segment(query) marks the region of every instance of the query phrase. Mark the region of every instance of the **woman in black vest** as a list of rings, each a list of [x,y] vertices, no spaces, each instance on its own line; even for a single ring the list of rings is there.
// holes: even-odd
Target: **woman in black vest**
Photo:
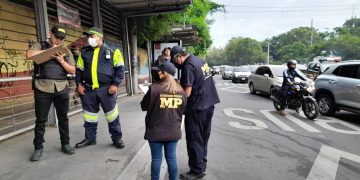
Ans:
[[[182,115],[185,109],[186,101],[186,95],[179,83],[173,78],[176,70],[173,64],[169,62],[166,62],[158,66],[151,68],[156,71],[158,81],[151,85],[148,91],[141,102],[141,107],[143,111],[147,111],[146,118],[145,117],[146,130],[144,138],[149,141],[152,156],[151,173],[151,180],[159,180],[160,168],[162,160],[162,149],[165,148],[165,156],[168,166],[169,180],[177,180],[177,171],[176,148],[177,142],[181,137],[181,129]]]

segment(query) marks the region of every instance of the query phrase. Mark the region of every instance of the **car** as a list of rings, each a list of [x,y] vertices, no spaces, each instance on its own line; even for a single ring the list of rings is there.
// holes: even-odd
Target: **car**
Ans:
[[[231,80],[232,79],[232,75],[234,67],[230,66],[226,66],[224,69],[224,70],[222,74],[222,79],[230,79]]]
[[[287,66],[281,65],[262,65],[264,66],[259,66],[254,73],[250,75],[248,80],[248,84],[250,91],[251,94],[256,94],[256,92],[260,92],[266,94],[266,95],[270,95],[272,88],[274,88],[274,84],[281,87],[283,79],[283,73],[287,68]]]
[[[311,79],[316,80],[318,76],[322,74],[326,69],[334,64],[338,63],[336,62],[311,62],[307,67],[306,71],[307,77]]]
[[[220,74],[220,66],[213,66],[212,69],[212,75],[219,74]]]
[[[320,113],[326,116],[330,116],[335,115],[336,111],[343,110],[349,111],[351,112],[360,113],[360,61],[345,61],[338,63],[334,64],[326,69],[322,75],[318,76],[315,82],[315,97],[319,104]]]
[[[249,77],[251,73],[251,72],[249,68],[250,67],[244,66],[240,66],[242,67],[236,67],[233,69],[232,80],[233,83],[240,82],[240,83],[243,82],[247,82]]]

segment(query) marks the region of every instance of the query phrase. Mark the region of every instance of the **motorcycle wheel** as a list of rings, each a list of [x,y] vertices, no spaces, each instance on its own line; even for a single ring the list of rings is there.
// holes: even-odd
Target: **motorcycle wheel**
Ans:
[[[279,102],[275,100],[273,100],[273,104],[275,109],[278,111],[280,111],[280,102]]]
[[[312,120],[316,118],[319,114],[319,106],[316,100],[314,99],[305,99],[305,100],[302,106],[303,111],[306,117],[310,120]]]

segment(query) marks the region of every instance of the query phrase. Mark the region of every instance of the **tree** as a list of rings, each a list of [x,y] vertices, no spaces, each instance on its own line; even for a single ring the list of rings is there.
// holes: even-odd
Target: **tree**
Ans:
[[[260,42],[250,38],[245,38],[240,37],[236,38],[232,38],[228,43],[226,46],[225,50],[227,62],[228,65],[245,65],[259,63],[264,63],[266,59],[266,54],[262,51]]]
[[[217,65],[228,64],[226,63],[225,52],[224,48],[211,48],[207,54],[206,56],[206,60],[208,64],[212,66]]]
[[[184,12],[172,13],[149,16],[139,17],[136,19],[138,24],[138,28],[139,46],[144,45],[145,42],[150,41],[161,40],[165,36],[171,35],[171,27],[174,25],[185,24],[194,26],[200,39],[200,42],[189,47],[190,52],[201,56],[205,56],[207,50],[211,46],[212,42],[209,32],[209,25],[214,21],[210,19],[207,19],[207,15],[219,11],[224,11],[224,5],[218,4],[209,0],[193,0],[191,4],[188,6]]]

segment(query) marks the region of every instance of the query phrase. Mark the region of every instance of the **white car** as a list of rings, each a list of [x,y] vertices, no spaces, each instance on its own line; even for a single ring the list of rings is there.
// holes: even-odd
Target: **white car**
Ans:
[[[250,93],[255,94],[258,92],[264,93],[268,95],[270,95],[271,89],[275,86],[273,85],[277,85],[281,87],[283,79],[283,73],[287,68],[287,66],[281,65],[262,65],[264,66],[259,66],[254,73],[249,76],[248,85],[249,85]]]
[[[246,66],[242,66],[240,67],[235,67],[233,71],[232,80],[233,83],[240,82],[247,82],[249,77],[251,73],[250,69]]]
[[[230,66],[226,66],[228,67],[225,67],[223,72],[222,75],[222,79],[232,79],[232,76],[234,67]]]

